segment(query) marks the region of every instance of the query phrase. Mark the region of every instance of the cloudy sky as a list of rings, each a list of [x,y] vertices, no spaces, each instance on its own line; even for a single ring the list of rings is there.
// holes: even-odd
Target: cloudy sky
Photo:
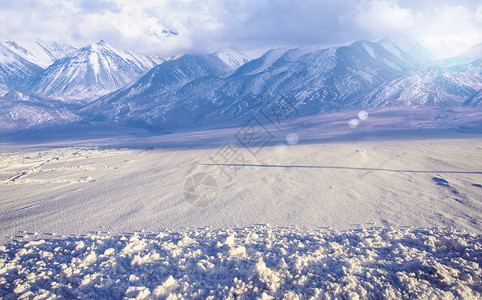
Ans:
[[[206,52],[227,49],[249,52],[254,52],[276,47],[310,45],[341,45],[360,39],[375,40],[386,36],[401,35],[413,37],[437,49],[440,53],[457,51],[470,45],[482,42],[482,6],[478,0],[455,1],[449,0],[282,0],[49,0],[0,0],[0,35],[4,40],[29,41],[37,39],[63,41],[78,47],[103,39],[117,47],[147,54],[155,53],[172,55],[189,52]]]

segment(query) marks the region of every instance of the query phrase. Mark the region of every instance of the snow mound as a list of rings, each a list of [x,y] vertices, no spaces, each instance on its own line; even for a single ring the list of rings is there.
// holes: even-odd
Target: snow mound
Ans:
[[[341,298],[345,299],[370,298],[480,298],[482,294],[481,278],[482,236],[445,229],[400,229],[374,228],[337,232],[324,230],[302,231],[292,227],[274,228],[267,226],[254,226],[243,228],[214,229],[209,228],[187,229],[179,231],[165,230],[158,233],[128,233],[121,235],[102,233],[64,237],[51,237],[33,241],[25,235],[0,247],[0,298],[8,298],[123,298],[149,299],[164,298],[175,299],[200,298],[216,299],[223,298],[261,299]]]

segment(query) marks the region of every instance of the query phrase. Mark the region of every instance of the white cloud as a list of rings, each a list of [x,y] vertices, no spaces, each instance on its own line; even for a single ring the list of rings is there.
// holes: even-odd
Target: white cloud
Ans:
[[[482,22],[482,5],[479,5],[477,8],[476,12],[475,17],[478,22]]]
[[[472,12],[466,7],[458,5],[459,6],[448,6],[436,7],[430,11],[426,11],[422,18],[410,29],[411,35],[423,42],[436,54],[441,58],[452,56],[459,54],[472,45],[482,42],[482,32],[476,22],[476,18]]]
[[[103,39],[117,47],[136,50],[140,52],[172,55],[187,52],[204,52],[230,48],[237,50],[250,50],[283,46],[310,45],[314,44],[329,45],[343,44],[360,39],[374,39],[397,33],[420,36],[435,35],[442,31],[453,35],[469,33],[473,36],[480,24],[481,7],[476,0],[464,0],[464,6],[450,6],[451,0],[432,0],[428,1],[412,0],[368,0],[360,2],[356,0],[303,0],[295,3],[291,0],[138,0],[30,0],[14,1],[0,0],[0,35],[3,39],[24,40],[40,39],[65,41],[79,47]],[[179,36],[159,37],[163,30],[172,30],[178,32]]]
[[[412,1],[378,0],[364,1],[359,7],[359,13],[356,19],[360,26],[372,32],[372,37],[381,37],[394,34],[400,34],[414,38],[428,47],[440,58],[456,55],[473,45],[482,42],[482,32],[477,21],[480,17],[472,12],[479,9],[481,5],[451,5],[450,1],[440,1],[431,5],[424,1],[409,3]]]
[[[362,27],[381,33],[392,33],[410,27],[414,22],[414,16],[412,10],[405,8],[401,8],[395,1],[388,1],[376,0],[374,1],[364,2],[360,8],[361,10],[357,20]]]

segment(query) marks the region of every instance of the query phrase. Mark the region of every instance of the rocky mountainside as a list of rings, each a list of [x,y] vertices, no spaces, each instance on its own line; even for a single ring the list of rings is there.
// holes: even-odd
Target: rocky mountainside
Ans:
[[[37,98],[18,91],[11,90],[11,91],[0,97],[0,132],[5,131],[23,129],[32,127],[47,126],[47,125],[54,126],[76,122],[82,120],[72,110],[62,103],[55,101]]]

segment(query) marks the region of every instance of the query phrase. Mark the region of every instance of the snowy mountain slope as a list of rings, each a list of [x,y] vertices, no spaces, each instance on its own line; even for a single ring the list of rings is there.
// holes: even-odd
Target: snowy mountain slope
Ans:
[[[144,73],[159,63],[160,58],[152,58],[118,50],[103,41],[82,48],[68,55],[52,64],[31,86],[31,92],[44,97],[48,97],[61,100],[89,100],[124,87],[140,77]]]
[[[0,95],[3,95],[11,89],[18,88],[25,88],[28,83],[35,77],[42,72],[42,69],[38,66],[30,62],[13,52],[3,44],[0,44]]]
[[[435,59],[435,55],[422,45],[416,41],[412,39],[404,37],[389,37],[379,41],[379,44],[402,60],[416,67],[421,64],[428,64]]]
[[[482,52],[478,52],[478,56],[473,50],[475,49],[470,49],[467,54],[439,61],[428,66],[416,72],[390,82],[384,84],[366,96],[362,103],[365,105],[377,107],[400,105],[415,105],[419,104],[432,105],[477,105],[480,101],[480,91],[482,88]]]
[[[29,43],[19,43],[12,41],[7,41],[2,44],[16,54],[28,61],[39,66],[44,69],[49,66],[57,60],[76,50],[77,49],[67,44],[51,41],[52,42],[44,41],[37,41]]]
[[[400,78],[422,66],[425,61],[419,57],[413,57],[402,48],[395,44],[387,51],[387,40],[383,44],[363,41],[347,46],[325,49],[314,47],[270,50],[260,58],[248,62],[238,68],[234,72],[213,74],[208,73],[188,75],[197,69],[187,68],[166,77],[149,73],[127,89],[113,93],[98,101],[85,111],[95,114],[97,119],[131,123],[152,125],[163,128],[185,126],[246,119],[252,115],[251,110],[258,108],[264,103],[279,93],[290,97],[303,115],[307,115],[354,106],[356,102],[384,83]],[[189,62],[184,58],[174,64],[189,66]]]
[[[16,91],[12,90],[0,98],[0,127],[2,131],[28,128],[49,125],[57,125],[75,122],[80,120],[80,118],[63,104],[53,101],[38,99],[32,96]]]
[[[248,57],[241,53],[230,51],[220,51],[222,52],[213,53],[220,59],[229,66],[234,69],[239,67],[251,60]]]
[[[468,98],[464,101],[464,105],[469,106],[482,106],[482,90],[479,90],[479,91]]]
[[[173,105],[177,101],[167,101],[172,99],[185,100],[191,97],[195,97],[196,91],[202,95],[218,86],[221,77],[225,76],[233,71],[232,67],[219,58],[217,54],[208,55],[185,55],[176,60],[168,61],[155,67],[139,79],[135,84],[105,96],[97,100],[82,110],[89,116],[97,120],[106,120],[125,121],[135,123],[149,123],[154,124],[158,122],[162,123],[166,121],[164,114],[173,110]],[[192,121],[184,118],[181,111],[171,117],[179,118],[180,122],[188,122]],[[189,83],[195,83],[195,88],[190,88]]]

